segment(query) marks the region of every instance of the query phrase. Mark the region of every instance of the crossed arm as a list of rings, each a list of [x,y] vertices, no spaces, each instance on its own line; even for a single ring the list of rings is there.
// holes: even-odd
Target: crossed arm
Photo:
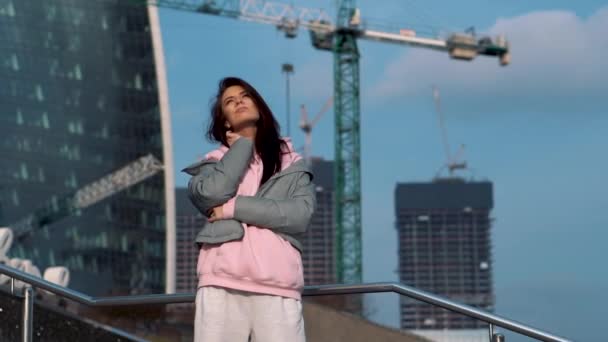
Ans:
[[[286,233],[301,233],[307,229],[315,207],[315,201],[314,186],[308,173],[302,172],[295,179],[295,186],[289,198],[283,199],[273,199],[251,196],[236,196],[238,187],[247,169],[253,153],[253,143],[248,139],[238,139],[231,147],[221,160],[202,163],[191,179],[188,186],[191,200],[200,211],[210,216],[210,222],[232,218],[241,222]],[[224,210],[227,206],[230,210]]]

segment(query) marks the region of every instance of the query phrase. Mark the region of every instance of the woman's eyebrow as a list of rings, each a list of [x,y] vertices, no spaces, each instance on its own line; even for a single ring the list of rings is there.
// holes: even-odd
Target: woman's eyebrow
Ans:
[[[235,97],[231,95],[231,96],[226,97],[223,101],[223,103],[226,103],[227,100],[234,98]],[[245,90],[243,90],[239,95],[247,94],[248,92]]]

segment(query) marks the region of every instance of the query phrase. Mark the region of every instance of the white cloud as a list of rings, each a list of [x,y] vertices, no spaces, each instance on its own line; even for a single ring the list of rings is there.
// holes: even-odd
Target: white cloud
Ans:
[[[553,113],[564,112],[579,114],[606,111],[608,68],[608,7],[604,7],[585,20],[568,11],[551,11],[533,12],[513,18],[501,18],[487,31],[493,35],[501,33],[506,35],[511,45],[512,64],[506,67],[500,67],[496,58],[480,57],[470,63],[450,60],[447,54],[421,49],[411,49],[386,66],[383,79],[366,90],[372,101],[382,102],[405,97],[430,96],[430,85],[435,84],[439,85],[444,95],[450,94],[453,112],[475,112],[484,113],[501,111],[516,112],[542,112]]]

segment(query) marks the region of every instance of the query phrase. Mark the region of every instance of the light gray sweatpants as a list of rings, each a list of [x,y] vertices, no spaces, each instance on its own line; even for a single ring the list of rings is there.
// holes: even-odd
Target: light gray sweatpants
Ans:
[[[302,306],[301,301],[291,298],[269,295],[258,294],[207,286],[198,289],[196,297],[196,307],[194,327],[194,342],[247,342],[251,336],[251,342],[305,342],[304,322],[302,314]]]

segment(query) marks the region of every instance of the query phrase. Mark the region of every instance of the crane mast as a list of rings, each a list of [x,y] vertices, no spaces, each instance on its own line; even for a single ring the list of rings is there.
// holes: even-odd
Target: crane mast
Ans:
[[[360,127],[360,94],[359,53],[357,41],[358,32],[356,29],[359,23],[354,4],[354,0],[341,0],[339,9],[333,49],[334,63],[334,105],[335,125],[334,129],[335,141],[334,174],[335,180],[335,209],[336,239],[334,243],[336,252],[336,268],[338,281],[345,283],[360,283],[362,279],[361,216]]]

